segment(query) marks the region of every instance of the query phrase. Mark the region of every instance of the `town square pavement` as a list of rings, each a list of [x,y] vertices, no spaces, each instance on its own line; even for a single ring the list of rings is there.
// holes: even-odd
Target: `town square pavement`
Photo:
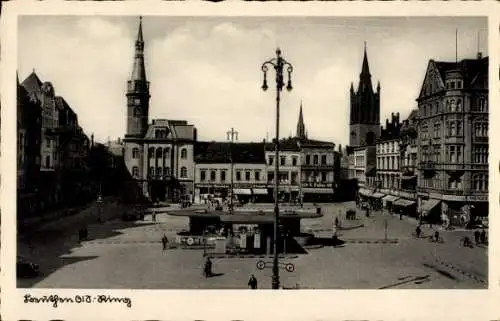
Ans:
[[[94,220],[88,221],[89,241],[79,244],[75,231],[57,232],[56,226],[40,232],[45,242],[32,241],[30,245],[20,239],[18,251],[24,257],[40,264],[43,274],[37,279],[18,279],[18,287],[57,288],[175,289],[246,289],[249,276],[253,273],[258,280],[259,288],[271,289],[271,259],[263,259],[269,263],[264,270],[258,270],[255,265],[260,258],[217,258],[212,261],[216,276],[209,278],[202,277],[203,250],[173,248],[163,251],[160,240],[164,234],[173,242],[177,231],[188,229],[188,218],[171,216],[164,212],[157,215],[156,223],[147,215],[144,222],[123,222],[117,217],[128,209],[119,203],[105,204],[107,221],[99,223]],[[460,238],[472,232],[454,231],[441,231],[445,242],[441,244],[429,242],[427,238],[416,239],[413,234],[416,224],[414,220],[376,211],[367,218],[358,210],[357,220],[348,222],[343,215],[348,208],[355,208],[354,203],[320,204],[324,214],[323,218],[303,220],[302,230],[323,238],[331,237],[333,223],[337,215],[344,228],[337,231],[341,239],[350,240],[343,247],[319,246],[307,248],[308,254],[301,254],[279,260],[283,263],[294,263],[295,272],[280,271],[281,283],[284,288],[323,289],[382,289],[452,288],[487,288],[487,247],[464,248],[460,246]],[[424,227],[424,234],[431,235],[434,231],[429,227]],[[386,237],[398,243],[383,244]]]

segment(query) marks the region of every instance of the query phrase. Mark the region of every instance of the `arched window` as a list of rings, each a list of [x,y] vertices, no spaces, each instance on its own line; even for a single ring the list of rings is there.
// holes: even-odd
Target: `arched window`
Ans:
[[[162,152],[162,148],[157,148],[156,151],[156,158],[162,158],[163,153]]]
[[[152,147],[148,149],[148,158],[154,158],[154,155],[155,149]]]
[[[138,166],[134,166],[132,169],[132,177],[134,178],[138,178],[139,176],[139,168]]]
[[[187,176],[187,168],[185,167],[181,167],[181,171],[180,176],[182,178],[186,178]]]
[[[169,155],[169,148],[167,147],[166,146],[163,150],[165,160],[166,159],[168,159]]]
[[[187,150],[188,149],[185,148],[181,149],[181,159],[187,159]]]
[[[133,148],[132,153],[132,158],[136,159],[139,158],[139,149],[137,148]]]

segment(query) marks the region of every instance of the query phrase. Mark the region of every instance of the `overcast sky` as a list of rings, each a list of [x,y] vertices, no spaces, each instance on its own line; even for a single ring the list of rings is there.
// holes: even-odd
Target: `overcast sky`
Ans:
[[[239,141],[257,141],[274,136],[275,112],[274,74],[269,75],[270,91],[261,91],[262,80],[261,63],[274,56],[276,46],[281,46],[284,57],[294,65],[293,92],[282,92],[281,135],[294,135],[301,99],[309,137],[344,145],[348,143],[349,99],[348,93],[351,81],[357,86],[366,41],[373,86],[381,82],[381,123],[393,112],[400,112],[402,119],[416,106],[415,102],[429,59],[455,61],[455,31],[458,27],[458,59],[476,57],[479,36],[480,50],[487,56],[487,20],[483,18],[343,18],[339,17],[291,18],[267,18],[201,17],[191,18],[147,16],[143,18],[147,77],[151,84],[150,118],[184,119],[198,127],[199,140],[226,140],[226,130],[232,127],[239,131]],[[42,81],[52,81],[56,94],[64,97],[78,115],[80,124],[88,134],[93,133],[99,141],[123,137],[126,129],[126,82],[131,72],[139,17],[32,16],[19,19],[19,76],[22,82],[34,68]]]

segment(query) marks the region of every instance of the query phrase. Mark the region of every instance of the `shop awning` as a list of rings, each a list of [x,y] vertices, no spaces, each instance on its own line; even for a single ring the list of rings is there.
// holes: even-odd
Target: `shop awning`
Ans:
[[[284,192],[293,192],[291,191],[295,192],[299,191],[299,187],[297,186],[280,186],[279,189],[279,191]]]
[[[333,189],[329,188],[303,188],[302,192],[304,193],[313,194],[332,194],[334,193]]]
[[[421,202],[423,203],[422,204],[422,210],[425,211],[430,211],[437,206],[440,202],[440,200],[432,199]]]
[[[233,193],[239,195],[237,194],[242,195],[250,195],[252,194],[250,189],[233,189]]]
[[[367,197],[372,195],[372,192],[366,189],[362,188],[360,189],[359,189],[358,193],[362,195],[362,196],[366,196]]]
[[[371,195],[369,196],[376,199],[379,199],[385,196],[386,195],[378,192],[375,192]]]
[[[264,188],[253,188],[252,191],[254,195],[266,195],[268,194],[268,190]]]
[[[396,200],[393,204],[394,205],[403,207],[407,207],[415,204],[415,201],[408,200],[400,198],[401,199]]]
[[[391,195],[387,195],[383,197],[383,200],[390,202],[393,202],[397,200],[398,198],[398,197]]]

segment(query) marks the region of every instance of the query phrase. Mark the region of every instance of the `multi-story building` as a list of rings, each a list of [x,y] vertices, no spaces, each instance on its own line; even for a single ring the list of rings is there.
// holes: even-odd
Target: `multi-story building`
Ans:
[[[42,208],[50,207],[60,202],[61,188],[59,180],[57,176],[56,169],[59,165],[59,141],[56,131],[59,121],[59,115],[55,100],[55,92],[52,83],[48,82],[42,82],[34,71],[21,83],[30,95],[34,95],[40,102],[41,108],[41,127],[42,131],[41,138],[41,173],[40,182],[44,184],[39,188],[44,194],[40,203]]]
[[[197,139],[196,127],[182,120],[172,120],[158,119],[149,124],[149,82],[147,82],[144,58],[144,43],[142,29],[142,21],[140,21],[137,38],[135,44],[135,52],[133,69],[131,77],[127,84],[127,132],[124,139],[124,155],[125,163],[134,181],[141,186],[144,195],[153,200],[178,199],[181,195],[193,196],[194,168],[194,144]]]
[[[430,220],[434,219],[457,225],[463,225],[477,217],[487,216],[488,209],[488,59],[479,54],[476,59],[466,59],[456,62],[445,62],[430,60],[417,102],[418,102],[418,204],[419,212]]]
[[[271,193],[274,195],[275,173],[275,162],[279,161],[279,187],[278,196],[280,201],[295,201],[299,199],[300,191],[300,178],[301,172],[300,168],[301,164],[301,151],[296,139],[292,138],[289,138],[280,140],[279,147],[279,160],[275,160],[275,143],[265,143],[265,157],[267,165],[267,183]]]
[[[38,188],[40,167],[41,133],[41,113],[40,102],[34,94],[30,95],[23,86],[21,86],[18,79],[17,84],[17,181],[18,209],[19,216],[24,216],[34,214],[36,210],[36,206],[37,202],[36,195]]]
[[[376,146],[374,143],[373,145],[356,147],[349,151],[350,159],[350,176],[357,180],[358,190],[358,195],[357,200],[362,202],[370,199],[373,201],[377,201],[385,195],[377,192],[376,175],[377,170],[376,165]]]
[[[219,142],[197,142],[195,145],[195,161],[194,202],[200,202],[212,195],[224,199],[231,195],[231,184],[233,187],[233,195],[240,200],[244,202],[269,200],[272,195],[268,192],[267,179],[267,169],[264,148],[264,143],[241,143]]]

